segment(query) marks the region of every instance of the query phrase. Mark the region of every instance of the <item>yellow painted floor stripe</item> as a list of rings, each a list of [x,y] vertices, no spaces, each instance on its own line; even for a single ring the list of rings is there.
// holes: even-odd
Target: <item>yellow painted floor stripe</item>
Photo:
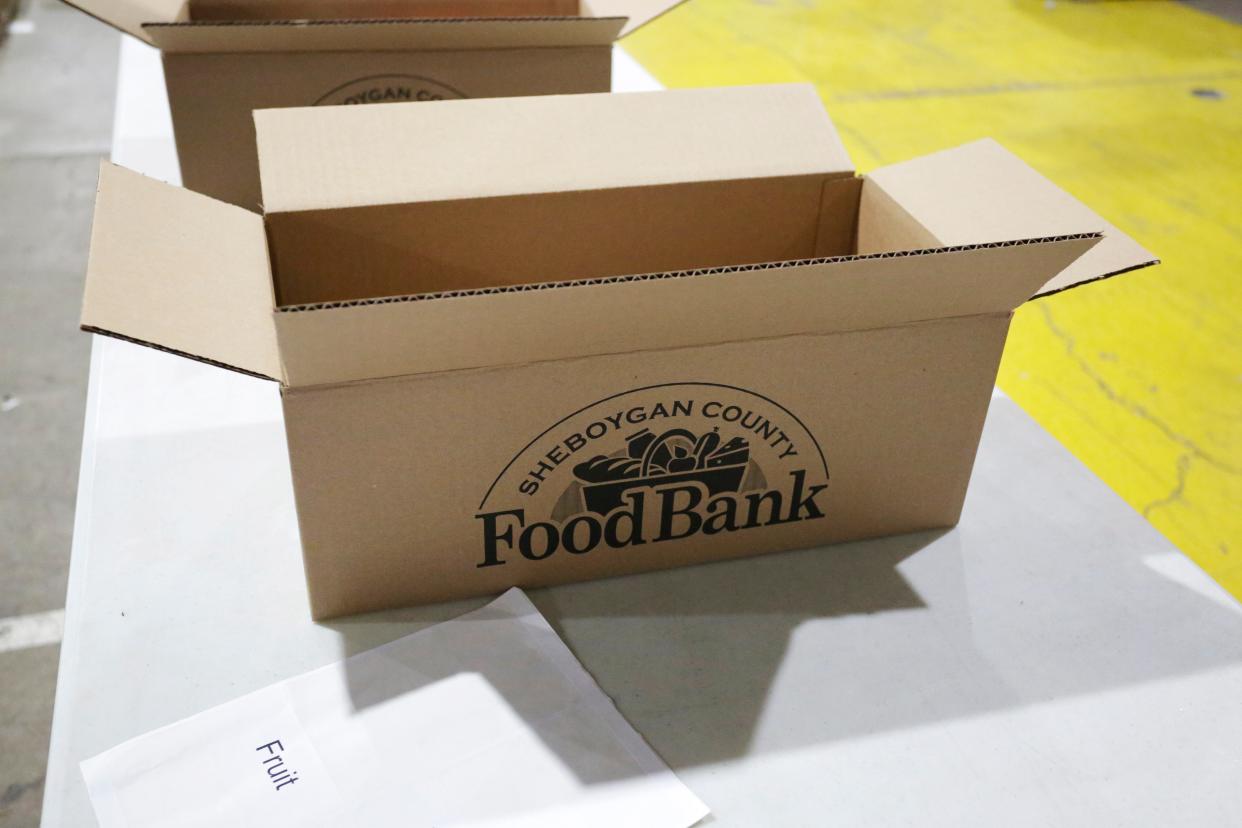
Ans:
[[[1163,2],[871,2],[866,0],[692,0],[626,40],[625,47],[664,83],[674,87],[808,80],[816,85],[861,171],[985,136],[996,138],[1161,256],[1164,265],[1033,303],[1018,311],[1001,370],[1000,385],[1106,482],[1236,597],[1242,593],[1242,27],[1173,3]]]

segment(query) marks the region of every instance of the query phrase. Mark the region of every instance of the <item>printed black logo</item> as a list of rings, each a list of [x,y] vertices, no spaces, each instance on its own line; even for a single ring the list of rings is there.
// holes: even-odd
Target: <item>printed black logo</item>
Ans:
[[[718,426],[699,437],[684,428],[672,428],[657,435],[645,428],[626,437],[626,452],[621,456],[599,455],[574,467],[574,475],[581,483],[586,509],[604,515],[621,506],[626,492],[639,487],[655,487],[693,481],[700,483],[713,495],[728,491],[739,492],[749,461],[749,442],[743,437],[734,437],[722,446]]]
[[[399,102],[415,102],[465,98],[469,97],[458,90],[429,78],[412,75],[375,75],[356,79],[334,88],[315,101],[315,105],[342,105]]]
[[[825,517],[821,498],[828,485],[827,464],[818,441],[792,412],[761,394],[722,384],[687,382],[638,388],[600,400],[567,416],[536,437],[507,464],[485,495],[476,516],[482,528],[482,553],[479,568],[502,565],[515,556],[543,561],[559,551],[582,555],[602,547],[614,549]]]

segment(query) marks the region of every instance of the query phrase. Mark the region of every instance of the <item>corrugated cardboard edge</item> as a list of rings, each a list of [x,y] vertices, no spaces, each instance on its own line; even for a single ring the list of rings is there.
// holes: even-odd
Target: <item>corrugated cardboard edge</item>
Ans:
[[[80,321],[81,328],[247,374],[277,380],[284,376],[276,337],[273,293],[263,220],[259,215],[104,161],[100,173]]]
[[[1110,279],[1128,273],[1161,264],[1162,260],[1157,258],[1153,258],[1147,261],[1117,270],[1092,278],[1083,279],[1079,281],[1050,289],[1046,287],[1030,299],[1032,301],[1038,301],[1076,288]]]
[[[376,51],[462,51],[498,49],[609,46],[625,24],[625,18],[533,17],[503,18],[445,18],[310,20],[175,21],[143,23],[144,34],[153,44],[167,52],[225,53],[230,52]]]
[[[1104,237],[1099,231],[1028,239],[843,256],[821,257],[783,261],[604,277],[592,279],[568,280],[474,289],[370,298],[342,301],[281,306],[277,308],[277,313],[292,313],[386,304],[427,301],[509,293],[517,293],[587,287],[600,285],[672,279],[695,278],[715,275],[780,269],[866,260],[899,258],[956,253],[979,249],[1010,247]]]
[[[492,366],[547,362],[592,355],[659,351],[715,343],[742,343],[794,334],[813,334],[893,327],[908,323],[997,314],[1007,316],[1030,295],[1031,290],[1101,241],[1099,235],[1050,242],[990,247],[929,255],[845,260],[823,264],[720,273],[705,277],[621,281],[584,288],[500,293],[457,298],[337,308],[307,313],[277,313],[276,324],[289,386],[309,387],[375,378],[438,373]],[[695,315],[687,317],[683,309],[694,307]],[[584,328],[581,320],[598,320]]]
[[[277,378],[243,368],[238,366],[216,361],[202,356],[164,346],[153,342],[132,337],[92,325],[82,324],[79,328],[85,332],[100,335],[163,352],[215,367],[239,373],[259,379],[277,382]]]

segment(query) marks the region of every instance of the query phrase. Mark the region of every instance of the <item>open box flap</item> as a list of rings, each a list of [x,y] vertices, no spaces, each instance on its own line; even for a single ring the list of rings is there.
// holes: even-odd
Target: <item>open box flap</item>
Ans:
[[[252,375],[278,380],[282,377],[273,317],[274,306],[263,220],[256,214],[150,178],[106,162],[101,168],[81,319],[82,329],[124,339]]]
[[[143,24],[151,22],[170,22],[180,19],[185,0],[64,0],[70,5],[121,31],[132,35],[148,43],[153,41],[143,29]]]
[[[209,21],[154,23],[144,27],[145,36],[165,52],[241,52],[442,50],[607,46],[613,42],[625,21],[621,18],[533,18],[463,19],[264,21],[213,22]]]
[[[687,0],[582,0],[582,9],[584,14],[590,14],[597,17],[626,17],[628,20],[618,37],[624,37],[686,1]]]
[[[992,140],[986,139],[873,171],[866,175],[943,245],[974,244],[1090,232],[1103,232],[1103,240],[1079,259],[1033,291],[1036,297],[1159,262],[1153,254]]]
[[[691,182],[802,175],[852,175],[852,164],[814,89],[807,83],[638,93],[519,97],[372,106],[288,108],[254,112],[263,202],[267,213]]]

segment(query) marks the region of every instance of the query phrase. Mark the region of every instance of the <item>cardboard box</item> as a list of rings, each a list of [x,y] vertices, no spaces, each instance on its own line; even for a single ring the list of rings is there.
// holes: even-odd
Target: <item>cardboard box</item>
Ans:
[[[599,92],[611,89],[611,45],[683,0],[131,0],[71,0],[74,6],[161,49],[183,186],[250,209],[259,209],[260,194],[252,111],[265,108]]]
[[[811,86],[787,85],[648,93],[450,101],[422,105],[285,109],[255,113],[266,214],[260,215],[105,164],[102,171],[81,326],[280,383],[312,612],[318,617],[430,602],[956,524],[1011,315],[1026,300],[1154,263],[1152,255],[992,141],[984,140],[858,176]]]

